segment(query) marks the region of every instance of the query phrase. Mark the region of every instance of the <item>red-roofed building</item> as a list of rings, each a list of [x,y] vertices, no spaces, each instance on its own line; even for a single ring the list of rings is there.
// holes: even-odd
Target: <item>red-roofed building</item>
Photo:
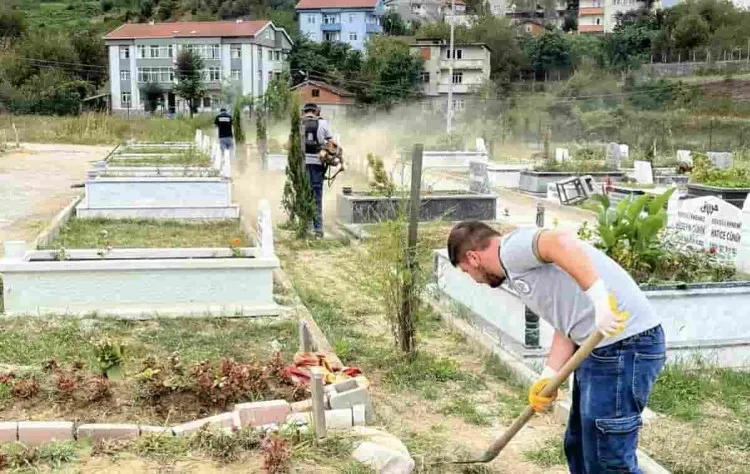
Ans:
[[[321,109],[321,116],[333,122],[338,118],[344,118],[349,108],[353,106],[355,102],[355,95],[350,92],[331,85],[321,81],[308,80],[290,88],[299,92],[300,103],[316,103]]]
[[[119,112],[136,112],[145,110],[142,91],[146,84],[155,83],[163,89],[162,106],[164,111],[172,113],[188,110],[187,103],[170,91],[175,82],[174,65],[178,52],[184,48],[196,51],[203,57],[205,66],[204,75],[208,91],[198,111],[213,111],[226,104],[220,104],[220,91],[223,84],[233,85],[240,89],[243,95],[263,96],[270,81],[282,73],[287,63],[287,58],[293,43],[286,31],[269,21],[235,21],[124,24],[106,35],[104,39],[109,51],[109,66],[112,110]]]
[[[298,21],[301,33],[311,40],[318,42],[328,41],[346,43],[356,50],[364,50],[366,42],[371,36],[382,32],[381,18],[385,11],[384,0],[300,0],[296,7],[298,15]]]

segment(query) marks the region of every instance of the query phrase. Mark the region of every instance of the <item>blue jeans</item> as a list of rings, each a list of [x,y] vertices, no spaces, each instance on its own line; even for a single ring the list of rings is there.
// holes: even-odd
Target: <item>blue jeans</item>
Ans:
[[[322,219],[322,202],[325,167],[321,165],[311,164],[306,164],[306,169],[311,183],[312,191],[316,204],[316,214],[313,223],[313,230],[316,232],[323,232]]]
[[[569,420],[564,442],[564,448],[571,474],[625,473],[640,473],[636,453],[640,429],[642,425],[641,414],[645,407],[656,380],[666,360],[664,333],[660,325],[641,333],[610,345],[596,349],[583,362],[575,373],[572,386],[572,400]]]
[[[233,138],[231,137],[222,137],[224,138],[219,138],[219,142],[221,150],[232,150],[232,149],[234,145]]]

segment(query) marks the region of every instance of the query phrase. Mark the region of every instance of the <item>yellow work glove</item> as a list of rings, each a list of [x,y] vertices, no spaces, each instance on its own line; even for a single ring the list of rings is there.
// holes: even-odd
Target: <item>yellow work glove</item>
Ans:
[[[613,294],[608,292],[602,280],[597,280],[586,292],[594,307],[596,328],[606,337],[612,337],[618,335],[625,329],[630,314],[626,311],[618,311],[618,306],[616,298]]]
[[[549,397],[542,397],[540,394],[549,383],[553,377],[557,374],[557,371],[549,367],[545,367],[539,380],[536,381],[531,387],[528,394],[529,404],[536,413],[541,412],[551,403],[557,398],[558,391],[557,390]]]

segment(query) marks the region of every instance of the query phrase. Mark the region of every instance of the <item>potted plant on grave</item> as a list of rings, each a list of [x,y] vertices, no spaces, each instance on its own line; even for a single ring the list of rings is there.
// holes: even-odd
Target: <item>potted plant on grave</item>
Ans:
[[[705,153],[693,153],[693,165],[690,182],[688,184],[688,197],[696,197],[712,195],[724,200],[741,209],[750,191],[750,168],[746,166],[734,166],[728,169],[717,169]]]

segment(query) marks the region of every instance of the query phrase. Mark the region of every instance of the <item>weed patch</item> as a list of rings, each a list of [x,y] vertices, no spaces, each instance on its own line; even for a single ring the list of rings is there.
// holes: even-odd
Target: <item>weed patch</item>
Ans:
[[[188,438],[156,434],[152,435],[142,435],[133,442],[132,449],[138,455],[149,459],[160,460],[174,460],[188,455],[189,451],[189,442]]]
[[[546,468],[552,467],[558,465],[565,465],[567,462],[563,447],[562,439],[558,438],[552,438],[544,442],[543,446],[538,449],[530,451],[525,451],[523,454],[524,459]]]
[[[479,426],[486,426],[490,424],[489,417],[477,410],[477,405],[471,401],[464,398],[458,398],[453,400],[441,409],[442,414],[457,416],[463,419],[468,423]]]

